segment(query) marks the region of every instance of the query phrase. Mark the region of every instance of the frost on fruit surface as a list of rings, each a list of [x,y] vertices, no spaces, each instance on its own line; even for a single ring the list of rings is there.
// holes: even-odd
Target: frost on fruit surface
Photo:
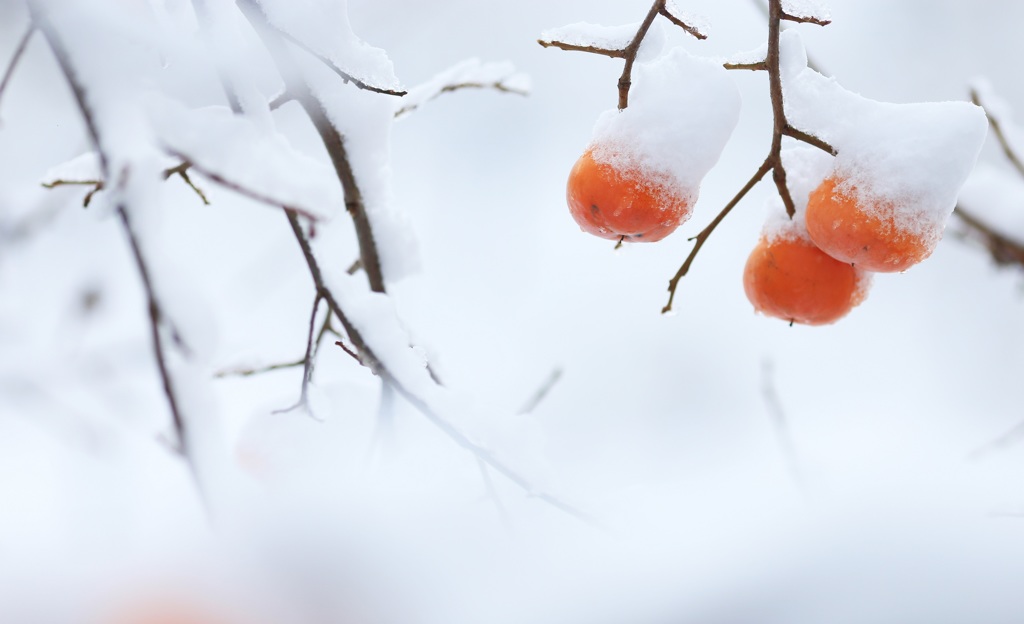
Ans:
[[[1024,244],[1024,181],[1017,172],[1001,170],[989,165],[982,164],[977,167],[962,188],[959,199],[959,205],[990,228],[1019,243]]]
[[[813,18],[818,20],[825,21],[831,20],[831,14],[827,3],[820,0],[782,0],[782,7],[784,12],[795,17]]]
[[[968,102],[893,104],[874,101],[844,89],[839,83],[808,68],[806,54],[798,35],[790,30],[782,35],[782,69],[787,117],[793,125],[830,143],[837,151],[833,173],[840,191],[853,193],[865,211],[876,211],[880,216],[894,217],[897,227],[927,238],[938,238],[955,206],[958,192],[975,165],[987,132],[987,122],[983,109]]]
[[[693,56],[678,48],[650,63],[638,63],[633,70],[629,106],[623,110],[610,110],[600,116],[594,128],[591,147],[595,161],[608,164],[623,172],[640,171],[654,183],[667,185],[692,206],[698,195],[701,181],[718,160],[738,120],[740,97],[735,84],[719,64]]]
[[[393,64],[385,51],[370,45],[355,35],[350,24],[347,0],[247,0],[256,2],[263,10],[271,24],[316,53],[328,59],[339,68],[373,86],[393,90],[401,89],[401,85],[395,74]]]
[[[624,50],[635,37],[640,26],[640,22],[616,26],[607,26],[585,22],[579,22],[543,31],[539,40],[543,43],[560,42],[573,46],[594,48],[602,50]],[[660,22],[656,21],[652,25],[641,45],[637,57],[638,61],[653,59],[663,52],[665,44],[665,32]]]
[[[318,218],[328,218],[340,212],[344,202],[341,190],[327,165],[292,148],[283,135],[265,129],[248,118],[235,115],[227,107],[211,107],[200,109],[190,109],[179,103],[162,98],[152,100],[150,111],[156,135],[167,150],[194,164],[197,169],[258,194],[274,203],[295,208]]]
[[[471,88],[494,87],[499,89],[524,95],[530,93],[531,85],[529,76],[516,71],[515,66],[508,62],[493,62],[485,63],[475,58],[463,61],[437,74],[430,79],[410,89],[404,97],[394,100],[395,116],[400,119],[407,113],[446,92],[459,88]]]

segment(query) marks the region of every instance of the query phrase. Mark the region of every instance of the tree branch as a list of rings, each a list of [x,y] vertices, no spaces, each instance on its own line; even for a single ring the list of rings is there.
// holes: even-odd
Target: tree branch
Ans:
[[[628,107],[628,97],[631,86],[631,76],[638,52],[655,19],[661,15],[693,36],[699,39],[706,39],[706,35],[694,26],[688,24],[678,17],[672,14],[667,7],[667,0],[655,0],[634,36],[625,48],[613,50],[594,46],[577,45],[559,41],[539,39],[538,43],[545,48],[554,47],[564,50],[586,52],[625,60],[624,67],[617,84],[618,90],[618,108],[622,110]]]
[[[188,465],[198,493],[208,512],[211,508],[192,451],[186,422],[168,365],[166,349],[161,331],[164,315],[155,292],[151,271],[132,224],[127,206],[122,202],[116,209],[131,250],[133,259],[146,296],[152,347],[162,386],[176,436],[176,448]],[[104,150],[100,131],[88,102],[84,85],[79,81],[68,53],[58,33],[43,12],[39,10],[34,1],[30,0],[28,6],[34,24],[44,36],[71,90],[84,123],[91,142],[99,157],[101,174],[104,179],[110,179],[109,159]]]
[[[783,136],[789,137],[835,155],[837,151],[826,142],[789,124],[785,114],[783,89],[780,62],[780,44],[781,22],[785,17],[781,4],[782,0],[769,0],[768,48],[764,66],[769,76],[769,92],[773,117],[772,141],[768,156],[751,178],[704,230],[691,240],[696,240],[696,244],[668,284],[669,300],[663,308],[662,314],[671,311],[679,281],[687,274],[694,259],[708,238],[717,226],[752,188],[770,171],[776,188],[790,218],[795,216],[795,204],[787,184],[787,176],[782,157]]]
[[[498,81],[489,83],[473,82],[465,82],[447,85],[442,88],[435,94],[419,103],[406,105],[396,110],[394,117],[399,118],[417,109],[422,105],[439,97],[440,95],[466,89],[493,89],[505,93],[509,93],[524,96],[530,95],[527,91],[510,87],[505,84],[504,79]]]
[[[265,21],[269,28],[273,30],[281,37],[318,60],[330,69],[341,78],[346,83],[350,83],[360,89],[381,94],[399,97],[406,95],[408,91],[400,90],[388,89],[371,85],[353,76],[340,68],[328,58],[317,52],[297,38],[272,24],[269,19]]]
[[[1014,149],[1009,140],[1001,123],[982,102],[979,92],[975,89],[971,89],[970,95],[973,103],[979,106],[984,110],[990,126],[1007,159],[1022,176],[1024,176],[1024,162]]]
[[[2,100],[11,79],[36,29],[34,22],[31,22],[19,41],[3,75],[0,79],[0,100]]]
[[[711,222],[696,236],[692,239],[697,242],[683,263],[670,281],[668,290],[670,295],[668,302],[662,310],[663,315],[671,311],[679,281],[687,274],[697,254],[718,225],[756,184],[773,168],[772,158],[769,156],[750,179]]]
[[[320,137],[329,156],[344,193],[346,208],[354,222],[363,267],[372,291],[381,293],[386,292],[380,256],[362,194],[358,186],[345,146],[344,138],[340,132],[330,121],[322,102],[315,96],[309,84],[301,79],[287,50],[282,44],[279,31],[270,24],[261,8],[251,0],[237,0],[237,4],[246,18],[263,40],[286,82],[286,91],[303,108]]]

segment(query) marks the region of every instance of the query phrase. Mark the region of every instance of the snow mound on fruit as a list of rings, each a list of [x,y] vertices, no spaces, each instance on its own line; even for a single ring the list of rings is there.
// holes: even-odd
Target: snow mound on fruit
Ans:
[[[782,35],[781,51],[786,113],[791,124],[828,142],[837,150],[833,171],[840,191],[852,193],[865,210],[875,209],[886,219],[894,214],[897,226],[910,232],[931,236],[941,232],[955,206],[958,192],[975,165],[987,131],[987,121],[982,108],[967,102],[893,104],[874,101],[846,90],[835,81],[808,68],[806,54],[798,35],[792,31]]]
[[[762,233],[763,238],[769,242],[779,239],[797,238],[810,241],[806,228],[805,216],[809,195],[818,187],[831,171],[834,159],[828,154],[816,148],[804,146],[783,149],[782,158],[787,174],[787,186],[794,202],[795,214],[790,218],[780,197],[774,193],[767,202],[767,214]]]
[[[623,110],[610,110],[601,115],[596,123],[590,148],[596,161],[608,164],[620,171],[639,171],[652,183],[670,188],[692,206],[697,197],[701,180],[717,162],[738,120],[741,98],[732,80],[721,66],[709,60],[697,58],[677,48],[649,63],[639,63],[634,67],[628,107]]]

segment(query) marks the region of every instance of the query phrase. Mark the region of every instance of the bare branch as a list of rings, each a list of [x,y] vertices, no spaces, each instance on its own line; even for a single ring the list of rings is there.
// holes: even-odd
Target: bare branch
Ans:
[[[34,23],[30,23],[26,30],[19,41],[3,75],[0,79],[0,100],[2,100],[13,74],[28,46],[36,28]]]
[[[600,55],[612,58],[625,58],[627,53],[625,49],[614,50],[592,46],[584,46],[566,43],[561,41],[538,39],[537,43],[546,48],[553,47],[567,51],[576,51]]]
[[[297,402],[293,405],[287,408],[279,410],[274,410],[274,414],[290,412],[300,408],[303,409],[312,416],[313,415],[308,403],[308,388],[311,381],[313,366],[314,345],[315,339],[316,318],[320,308],[320,304],[323,298],[318,290],[315,298],[310,317],[306,348],[304,356],[301,361],[303,366],[303,376],[301,386],[300,396]]]
[[[821,26],[825,26],[831,23],[831,20],[822,19],[814,16],[798,16],[785,12],[781,12],[781,19],[784,20],[797,23],[808,23]]]
[[[90,186],[94,187],[83,197],[83,207],[87,208],[90,204],[95,194],[104,189],[104,182],[100,180],[65,180],[59,179],[42,184],[43,188],[52,189],[62,186]]]
[[[738,70],[761,71],[767,71],[768,67],[766,61],[758,61],[760,62],[746,63],[724,63],[723,67],[728,70]]]
[[[1010,142],[1000,121],[989,110],[982,101],[979,93],[976,89],[972,89],[970,93],[972,102],[980,107],[984,110],[991,128],[1005,155],[1010,162],[1019,173],[1024,177],[1024,162],[1014,149]]]

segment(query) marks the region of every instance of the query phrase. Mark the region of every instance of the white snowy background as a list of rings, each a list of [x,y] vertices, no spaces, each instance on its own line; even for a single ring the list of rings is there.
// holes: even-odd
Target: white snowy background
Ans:
[[[602,526],[593,529],[489,471],[490,489],[476,460],[400,399],[386,420],[378,421],[379,382],[329,341],[320,352],[311,393],[312,412],[274,413],[298,399],[301,370],[208,381],[213,400],[203,413],[230,472],[232,500],[220,530],[212,535],[186,468],[157,438],[171,431],[150,348],[144,297],[118,220],[102,207],[81,209],[82,188],[41,189],[47,170],[90,149],[73,100],[41,37],[35,37],[0,106],[0,608],[13,615],[103,608],[181,579],[186,585],[221,586],[288,610],[304,591],[344,603],[355,619],[418,622],[904,621],[1007,622],[1023,619],[1024,443],[973,453],[1024,420],[1024,302],[1019,271],[996,269],[983,251],[947,235],[932,258],[902,275],[878,275],[867,301],[834,326],[807,329],[755,315],[742,293],[741,270],[760,232],[772,184],[763,182],[718,229],[680,285],[673,316],[661,316],[667,284],[699,231],[751,175],[769,150],[771,116],[764,73],[732,72],[744,102],[736,132],[703,184],[693,219],[661,244],[613,246],[579,232],[564,203],[564,181],[600,114],[615,105],[620,61],[539,47],[535,40],[547,28],[582,21],[618,26],[644,17],[647,1],[350,0],[351,26],[364,40],[387,51],[401,84],[410,87],[467,58],[510,62],[532,80],[530,96],[471,90],[446,95],[397,121],[391,133],[391,206],[405,213],[416,238],[419,272],[389,286],[399,317],[450,388],[475,404],[468,426],[546,491],[584,510]],[[208,372],[294,360],[302,356],[313,295],[311,280],[283,215],[195,176],[213,204],[206,207],[178,178],[168,180],[153,249]],[[980,75],[1024,118],[1024,87],[1017,78],[1024,3],[1005,1],[830,0],[831,26],[796,26],[812,59],[850,91],[892,103],[967,99],[969,86]],[[704,43],[667,27],[666,39],[696,55],[723,58],[764,43],[765,18],[750,0],[679,0],[681,9],[706,16],[712,27]],[[325,164],[323,149],[298,107],[289,103],[272,117],[294,148]],[[176,73],[171,63],[167,82],[193,106],[223,104],[215,80]],[[338,274],[359,254],[345,214],[338,211],[328,244]],[[26,22],[19,2],[0,2],[0,60],[9,58]],[[546,398],[528,416],[516,413],[555,368],[563,373]],[[1010,172],[991,136],[980,158],[988,169]],[[10,234],[26,218],[37,224],[26,237]],[[787,424],[782,439],[775,424],[779,406]],[[993,195],[982,178],[974,196]]]

